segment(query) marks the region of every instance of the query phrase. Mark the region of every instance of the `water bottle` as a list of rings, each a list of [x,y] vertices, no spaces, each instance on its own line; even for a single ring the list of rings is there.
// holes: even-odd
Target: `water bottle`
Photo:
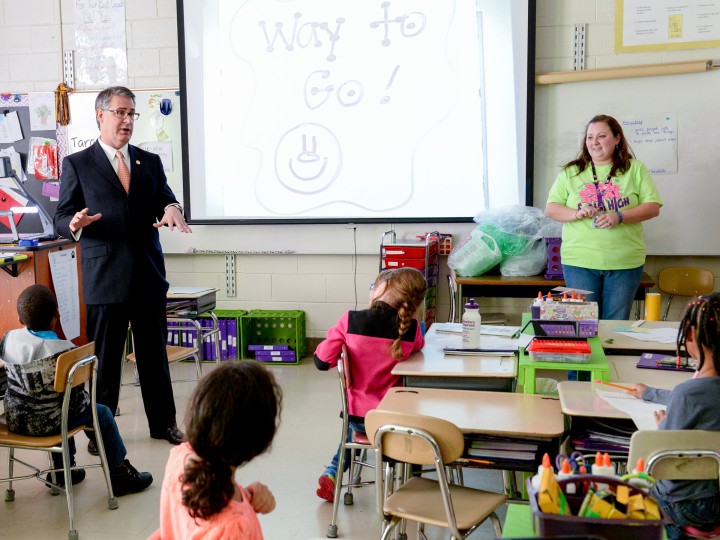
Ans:
[[[481,316],[479,312],[479,306],[473,297],[465,305],[465,310],[462,317],[462,348],[470,349],[473,348],[479,348],[480,344],[481,328]]]

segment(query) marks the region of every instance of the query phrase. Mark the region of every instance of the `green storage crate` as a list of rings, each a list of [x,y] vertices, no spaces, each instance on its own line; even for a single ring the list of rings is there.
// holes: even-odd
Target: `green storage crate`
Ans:
[[[287,345],[296,352],[296,362],[281,362],[285,364],[296,364],[306,355],[305,312],[298,310],[251,310],[240,318],[242,350],[242,358],[251,358],[255,357],[248,351],[248,345]]]

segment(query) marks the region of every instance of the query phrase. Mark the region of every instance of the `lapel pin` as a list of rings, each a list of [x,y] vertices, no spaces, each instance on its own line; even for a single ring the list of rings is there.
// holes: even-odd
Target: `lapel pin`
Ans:
[[[139,165],[141,164],[140,160],[136,160],[136,164]]]

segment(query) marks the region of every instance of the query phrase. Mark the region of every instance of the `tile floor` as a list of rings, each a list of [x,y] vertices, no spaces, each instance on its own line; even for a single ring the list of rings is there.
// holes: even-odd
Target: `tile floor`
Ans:
[[[277,508],[271,514],[259,516],[265,537],[269,540],[289,539],[312,540],[325,538],[332,505],[315,496],[316,481],[336,447],[341,426],[338,414],[340,409],[339,388],[336,372],[318,372],[310,359],[304,359],[299,366],[270,366],[284,390],[282,422],[271,451],[238,471],[238,481],[242,483],[258,480],[268,485],[276,496]],[[138,387],[130,384],[122,387],[118,423],[128,450],[128,457],[136,468],[153,473],[155,483],[145,492],[119,498],[119,509],[110,511],[107,507],[100,469],[88,471],[87,479],[75,489],[76,527],[82,540],[145,540],[159,525],[158,515],[160,488],[165,464],[170,447],[166,442],[150,439]],[[15,483],[15,502],[0,501],[0,538],[24,538],[38,540],[67,538],[68,521],[65,496],[51,496],[45,486],[33,480]],[[360,540],[379,538],[380,521],[374,511],[374,487],[357,488],[354,506],[340,506],[338,538]],[[490,471],[466,475],[466,483],[488,489],[501,490],[500,473]],[[179,421],[181,425],[186,403],[195,382],[173,382]],[[171,365],[173,378],[194,377],[194,364]],[[496,538],[489,520],[471,538],[478,540]],[[78,463],[89,459],[84,435],[78,437]],[[430,540],[450,538],[446,531],[428,526],[427,532]],[[0,476],[7,476],[7,451],[0,448]],[[23,452],[30,462],[45,463],[45,454],[38,452]],[[132,367],[127,367],[124,381],[132,381]],[[409,540],[416,539],[414,529],[409,529]],[[212,369],[212,364],[206,364],[204,370]],[[502,521],[506,511],[499,512]]]

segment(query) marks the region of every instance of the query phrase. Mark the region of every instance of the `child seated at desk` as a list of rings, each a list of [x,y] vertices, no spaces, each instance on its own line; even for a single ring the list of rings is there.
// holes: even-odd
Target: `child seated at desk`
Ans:
[[[53,329],[59,317],[56,298],[50,289],[42,285],[31,285],[18,296],[17,309],[20,322],[26,327],[7,332],[0,342],[0,358],[6,363],[8,387],[5,397],[5,412],[9,431],[33,437],[59,433],[63,396],[54,391],[54,382],[57,359],[60,354],[76,347],[71,341],[59,339]],[[149,472],[138,472],[126,458],[126,449],[117,427],[113,414],[107,406],[97,403],[97,416],[110,472],[110,477],[114,495],[119,496],[142,491],[152,483],[153,479]],[[92,425],[92,412],[89,407],[90,399],[82,384],[71,390],[69,428],[81,425]],[[71,470],[71,484],[80,483],[85,477],[85,469]],[[63,466],[62,454],[53,452],[52,457],[54,468],[62,470]],[[75,443],[73,437],[68,442],[71,463],[74,467]],[[56,473],[56,483],[64,486],[64,476]],[[95,432],[87,432],[88,438],[95,440]]]
[[[678,356],[684,350],[685,358],[689,356],[700,362],[693,378],[678,385],[672,390],[664,390],[650,387],[637,382],[629,393],[650,402],[665,404],[668,411],[655,411],[654,416],[659,430],[695,429],[708,430],[720,430],[720,416],[717,405],[717,397],[720,393],[720,293],[712,293],[690,303],[680,324],[677,343]],[[720,496],[717,480],[697,481],[681,481],[659,480],[652,493],[657,499],[666,515],[674,521],[666,529],[668,539],[673,540],[687,537],[684,527],[688,526],[707,531],[712,530],[720,523]]]
[[[375,408],[388,390],[401,384],[401,378],[390,373],[398,362],[406,360],[412,352],[419,350],[425,345],[420,325],[414,317],[425,296],[426,283],[422,273],[412,268],[399,268],[382,271],[371,286],[369,309],[348,312],[328,331],[326,339],[316,349],[314,359],[317,368],[324,371],[337,366],[342,349],[342,344],[346,345],[350,361],[353,385],[348,391],[349,427],[348,441],[355,432],[365,433],[364,418],[368,411]],[[316,494],[331,503],[334,499],[335,483],[338,476],[339,449],[324,473],[319,479]],[[347,458],[344,462],[344,469],[350,466]]]

